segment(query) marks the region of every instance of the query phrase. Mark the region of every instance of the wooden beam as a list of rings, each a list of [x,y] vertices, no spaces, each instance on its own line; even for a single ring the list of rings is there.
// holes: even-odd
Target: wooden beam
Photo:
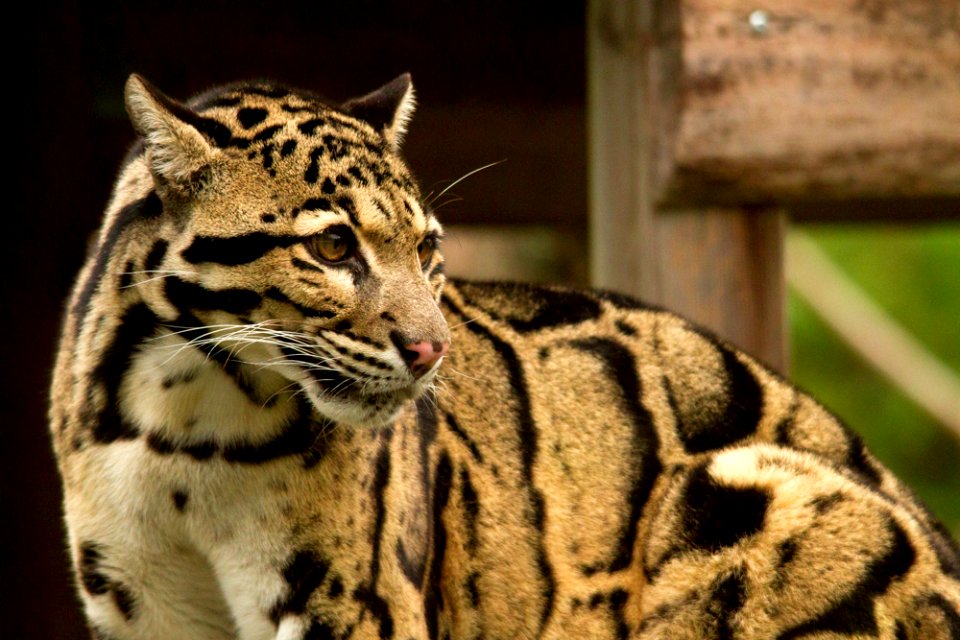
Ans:
[[[718,209],[667,212],[659,215],[657,221],[657,237],[651,248],[656,251],[663,299],[673,310],[692,318],[783,372],[787,369],[787,351],[785,305],[784,245],[787,217],[784,211],[775,209],[756,211],[726,208]]]
[[[781,371],[786,367],[784,332],[782,251],[785,216],[780,210],[747,210],[743,208],[687,208],[681,211],[665,211],[657,205],[657,187],[670,177],[672,134],[676,127],[681,58],[678,0],[593,0],[588,15],[588,173],[590,212],[592,282],[596,285],[620,290],[678,311],[741,346]]]
[[[588,8],[587,47],[588,196],[590,217],[591,279],[596,284],[643,296],[655,301],[662,298],[655,252],[646,250],[656,233],[654,192],[669,167],[669,135],[675,126],[676,78],[681,65],[678,2],[665,0],[592,0]]]
[[[938,0],[783,0],[761,3],[751,0],[682,0],[683,57],[679,101],[683,109],[672,145],[672,174],[660,186],[664,202],[672,206],[700,203],[788,202],[868,200],[862,209],[882,198],[960,198],[960,4]]]

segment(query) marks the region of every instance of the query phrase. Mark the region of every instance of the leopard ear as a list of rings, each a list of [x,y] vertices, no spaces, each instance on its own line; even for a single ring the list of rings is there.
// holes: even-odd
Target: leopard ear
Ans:
[[[395,149],[399,147],[415,108],[415,98],[410,73],[404,73],[385,85],[366,95],[348,101],[341,106],[342,110],[352,116],[365,121],[381,132],[391,148]]]
[[[217,152],[210,142],[197,128],[196,123],[214,122],[201,117],[189,108],[165,95],[137,74],[132,74],[127,80],[125,88],[125,100],[126,108],[134,128],[144,141],[147,161],[151,171],[158,180],[189,190],[195,190],[203,183],[211,163]]]

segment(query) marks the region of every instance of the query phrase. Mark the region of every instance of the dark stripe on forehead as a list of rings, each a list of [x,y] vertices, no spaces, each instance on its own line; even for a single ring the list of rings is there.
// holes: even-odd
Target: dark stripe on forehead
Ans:
[[[305,135],[313,135],[317,129],[327,124],[326,118],[321,117],[316,117],[299,124],[298,130]]]
[[[274,137],[277,132],[284,127],[281,125],[273,125],[263,129],[254,136],[253,139],[254,142],[259,142],[268,140]]]
[[[327,134],[322,137],[324,146],[330,154],[331,159],[335,161],[347,156],[356,145],[351,141],[331,134]]]
[[[281,236],[269,234],[262,232],[253,233],[229,237],[199,236],[195,237],[191,245],[181,252],[183,259],[192,264],[213,263],[228,266],[235,266],[252,262],[258,259],[275,248],[285,248],[301,242],[303,238],[296,236]]]
[[[249,129],[265,120],[268,114],[267,110],[262,108],[256,108],[246,107],[238,110],[237,118],[240,123],[245,129]]]
[[[373,200],[374,205],[383,216],[388,220],[392,220],[392,214],[391,214],[388,206],[384,204],[381,198],[375,196]]]
[[[351,222],[355,227],[359,228],[361,224],[358,218],[354,201],[350,196],[345,195],[338,198],[336,202],[337,206],[343,210],[348,216]]]
[[[310,162],[304,174],[304,180],[311,184],[316,183],[319,177],[319,159],[323,156],[324,150],[323,146],[313,148],[310,152],[309,158]]]
[[[292,113],[294,114],[298,113],[315,112],[318,110],[316,107],[308,105],[294,105],[286,103],[281,106],[282,110],[288,113]]]
[[[262,153],[263,160],[262,162],[264,169],[270,169],[273,164],[273,159],[272,155],[274,147],[272,143],[270,144],[265,144],[262,149],[261,153]]]
[[[330,131],[347,129],[357,134],[361,139],[360,144],[367,146],[373,144],[367,139],[369,132],[364,130],[361,124],[348,118],[337,117],[335,112],[325,112],[301,123],[298,128],[301,133],[308,136],[313,136],[322,133],[321,129],[328,126],[331,128],[324,135],[325,144],[334,136]],[[291,108],[281,107],[292,114],[298,110]]]
[[[332,211],[331,202],[326,198],[319,197],[317,198],[310,198],[301,205],[302,210],[311,210]]]
[[[287,139],[283,144],[280,150],[280,154],[281,158],[285,158],[292,154],[295,149],[297,145],[297,141],[294,139]]]
[[[368,183],[368,181],[360,169],[356,166],[352,166],[347,169],[347,172],[362,186],[366,186]]]

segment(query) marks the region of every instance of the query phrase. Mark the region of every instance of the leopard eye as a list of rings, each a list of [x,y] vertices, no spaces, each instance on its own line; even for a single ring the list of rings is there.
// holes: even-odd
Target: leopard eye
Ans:
[[[347,227],[338,226],[333,227],[313,236],[306,241],[305,246],[315,257],[329,263],[336,263],[345,261],[353,256],[356,246],[356,240]]]
[[[430,235],[423,239],[417,246],[418,256],[422,267],[425,268],[431,260],[439,244],[438,237],[434,235]]]

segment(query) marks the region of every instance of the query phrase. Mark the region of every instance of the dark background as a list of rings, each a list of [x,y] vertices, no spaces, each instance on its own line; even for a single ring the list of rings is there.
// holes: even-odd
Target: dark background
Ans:
[[[507,162],[471,178],[454,190],[464,200],[445,206],[440,216],[449,224],[545,223],[583,238],[585,226],[584,5],[579,2],[523,2],[431,3],[371,2],[313,3],[195,2],[171,0],[161,3],[33,3],[5,20],[10,46],[5,85],[8,183],[14,195],[4,211],[1,357],[4,371],[0,450],[0,506],[4,515],[0,585],[0,638],[87,638],[72,586],[60,517],[60,488],[45,428],[46,397],[61,307],[108,197],[117,166],[134,138],[123,109],[122,88],[127,75],[136,70],[173,97],[184,98],[213,85],[239,79],[268,78],[307,88],[338,101],[370,91],[406,70],[412,72],[420,105],[405,144],[408,158],[427,193],[483,164],[506,158]]]

